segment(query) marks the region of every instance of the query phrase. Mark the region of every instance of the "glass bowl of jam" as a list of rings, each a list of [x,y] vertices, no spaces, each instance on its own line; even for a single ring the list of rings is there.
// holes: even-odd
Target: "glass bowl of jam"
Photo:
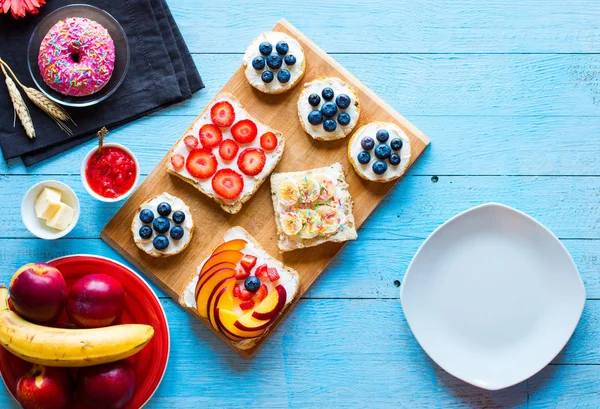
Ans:
[[[90,195],[99,200],[105,202],[116,202],[122,200],[131,194],[135,188],[138,182],[140,174],[138,162],[134,155],[129,149],[122,145],[117,143],[105,143],[100,152],[97,146],[87,154],[82,164],[81,173],[82,181],[84,186]]]

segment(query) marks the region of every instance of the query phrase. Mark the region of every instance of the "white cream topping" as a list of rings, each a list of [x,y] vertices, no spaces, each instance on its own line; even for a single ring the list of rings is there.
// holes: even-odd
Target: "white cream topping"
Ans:
[[[243,63],[246,68],[245,73],[248,80],[253,87],[263,89],[269,93],[275,93],[282,90],[290,88],[297,78],[303,74],[302,69],[305,57],[301,46],[295,39],[284,33],[271,31],[259,35],[248,47],[243,58]],[[285,63],[285,56],[281,56],[284,61],[279,69],[273,69],[267,66],[265,60],[265,68],[257,71],[252,65],[252,60],[258,56],[262,56],[266,59],[259,51],[259,45],[264,42],[269,42],[273,47],[272,54],[277,54],[276,45],[279,41],[284,41],[288,44],[289,48],[287,55],[293,55],[296,59],[296,63],[290,66]],[[291,73],[290,80],[286,83],[282,83],[277,80],[277,73],[282,69],[286,69]],[[266,70],[272,71],[274,78],[270,83],[265,83],[261,78],[261,73]]]
[[[185,165],[180,169],[175,169],[169,160],[168,165],[169,169],[195,181],[210,196],[219,198],[228,204],[234,203],[245,195],[251,193],[258,182],[264,179],[272,170],[276,164],[280,153],[279,145],[282,141],[278,138],[278,146],[275,150],[268,152],[263,150],[266,157],[265,165],[262,171],[256,176],[250,176],[246,175],[238,169],[237,161],[239,156],[244,149],[251,147],[260,148],[260,136],[265,133],[272,131],[264,125],[249,117],[248,114],[238,102],[228,97],[224,97],[214,102],[227,101],[234,107],[235,119],[234,124],[241,120],[250,118],[256,125],[258,131],[255,140],[247,144],[239,144],[239,149],[237,154],[232,160],[226,161],[222,159],[218,151],[218,147],[213,148],[212,152],[218,162],[217,169],[231,168],[242,176],[244,182],[244,186],[239,196],[234,199],[226,199],[215,193],[211,183],[213,177],[206,179],[199,179],[192,176],[187,170]],[[210,116],[210,108],[204,115],[196,119],[190,132],[186,135],[190,134],[199,139],[199,131],[202,126],[208,123],[212,124]],[[172,154],[180,154],[187,160],[190,150],[184,143],[184,138],[181,138],[176,144],[172,151]],[[231,132],[231,126],[226,128],[220,128],[223,136],[223,140],[229,139],[233,139]]]
[[[387,179],[393,176],[400,176],[405,170],[410,160],[411,152],[410,140],[406,134],[396,125],[392,123],[374,122],[362,128],[361,133],[353,136],[354,140],[350,148],[350,153],[352,160],[356,165],[368,178],[374,180]],[[365,137],[371,137],[375,143],[375,147],[380,143],[376,138],[376,132],[381,129],[388,130],[389,138],[387,142],[388,146],[394,138],[402,139],[403,145],[399,152],[392,150],[392,153],[396,153],[400,155],[401,162],[397,167],[390,164],[388,158],[383,161],[389,166],[384,174],[378,175],[373,171],[372,166],[375,161],[380,160],[374,155],[375,148],[368,151],[371,156],[371,161],[367,164],[362,164],[358,162],[357,155],[364,150],[361,145],[361,140]]]
[[[284,286],[287,294],[286,305],[293,299],[298,287],[298,278],[287,271],[281,262],[273,258],[263,250],[257,247],[243,230],[238,228],[232,228],[224,237],[223,242],[230,241],[236,239],[243,239],[247,241],[246,246],[240,251],[245,254],[254,255],[257,259],[253,272],[255,268],[265,263],[270,267],[275,267],[280,275],[280,279],[276,282],[272,284],[267,278],[260,281],[267,286],[269,293],[274,287],[274,285],[280,284]],[[198,273],[185,288],[183,296],[183,301],[186,306],[192,308],[196,308],[195,289],[199,278]],[[248,311],[243,311],[238,307],[242,300],[236,299],[237,305],[233,312],[240,316]],[[208,258],[199,265],[198,272],[200,270]]]
[[[335,77],[329,77],[327,78],[313,81],[304,85],[304,89],[301,94],[298,101],[298,114],[306,130],[315,135],[328,139],[336,139],[348,134],[353,129],[357,122],[359,117],[359,111],[356,102],[356,96],[354,91],[340,79]],[[309,113],[314,110],[320,110],[323,104],[327,102],[335,102],[336,97],[341,94],[345,94],[349,96],[351,100],[350,106],[345,109],[338,108],[337,114],[331,119],[335,119],[337,123],[336,129],[330,133],[323,128],[323,123],[316,125],[312,125],[308,120]],[[337,122],[337,116],[342,112],[347,112],[351,118],[350,124],[344,126]],[[332,88],[334,92],[334,98],[330,101],[326,101],[322,96],[322,90],[328,87]],[[318,95],[321,99],[320,104],[314,107],[309,103],[308,98],[313,93]]]
[[[188,244],[191,238],[190,232],[193,226],[193,221],[189,207],[180,199],[167,193],[162,194],[140,206],[134,217],[133,225],[132,227],[134,236],[134,240],[146,253],[158,256],[162,254],[175,254]],[[153,245],[153,240],[157,235],[153,228],[151,222],[149,225],[152,229],[153,235],[148,239],[142,239],[139,234],[139,229],[145,225],[140,219],[139,215],[142,210],[147,209],[151,210],[154,214],[156,219],[159,215],[156,207],[163,202],[168,203],[171,207],[172,211],[170,215],[166,217],[169,220],[171,228],[176,225],[172,218],[173,214],[177,211],[182,211],[185,215],[185,219],[183,223],[179,225],[184,229],[184,236],[179,240],[175,240],[170,236],[168,232],[164,234],[169,240],[169,246],[164,250],[157,250]]]

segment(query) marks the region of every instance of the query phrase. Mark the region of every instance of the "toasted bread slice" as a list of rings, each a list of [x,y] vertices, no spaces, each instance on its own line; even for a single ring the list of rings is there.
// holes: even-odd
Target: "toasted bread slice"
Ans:
[[[298,293],[300,283],[298,273],[267,253],[261,245],[242,227],[236,226],[226,232],[220,244],[237,239],[244,239],[248,243],[238,251],[258,257],[251,273],[253,276],[258,266],[265,263],[270,267],[276,268],[280,278],[272,284],[268,278],[260,278],[263,285],[269,286],[269,294],[278,285],[282,285],[286,291],[286,298],[284,306],[270,319],[267,327],[260,335],[243,339],[228,335],[226,329],[213,324],[209,319],[205,318],[199,313],[196,298],[196,289],[202,268],[214,253],[209,256],[199,265],[197,274],[186,287],[179,300],[180,305],[201,320],[209,327],[219,333],[224,340],[236,348],[244,350],[252,348],[255,344],[269,333],[277,319],[285,313]],[[244,287],[244,279],[235,280],[239,286]],[[240,310],[239,305],[235,312],[241,315],[247,312]],[[225,291],[231,291],[230,287]]]
[[[278,233],[278,247],[282,252],[314,246],[327,242],[341,242],[357,239],[357,233],[354,218],[352,211],[353,203],[343,171],[340,163],[335,163],[326,167],[297,172],[275,173],[271,176],[271,190]],[[318,200],[302,203],[301,199],[291,204],[283,204],[280,196],[285,188],[284,184],[291,180],[304,182],[308,184],[308,180],[319,179],[323,175],[335,183],[330,193],[324,196],[332,196],[325,200]],[[323,231],[327,224],[319,215],[319,222],[315,223],[320,232],[306,235],[301,234],[310,223],[310,210],[319,213],[319,209],[324,206],[336,208],[336,216],[337,230]],[[298,235],[291,235],[286,233],[284,225],[284,218],[289,217],[295,218],[294,214],[300,214],[308,211],[309,215],[307,219],[302,221],[303,225]],[[302,192],[298,197],[303,197]],[[323,191],[323,184],[320,189]]]
[[[257,136],[250,144],[239,144],[238,154],[231,160],[225,161],[220,156],[218,147],[213,148],[212,152],[216,159],[218,169],[231,168],[242,176],[244,183],[243,191],[234,199],[227,199],[217,194],[212,187],[211,182],[213,175],[206,179],[195,178],[187,170],[185,164],[181,169],[176,169],[171,161],[167,161],[166,172],[176,176],[189,183],[201,192],[216,201],[224,211],[233,214],[238,213],[241,209],[243,204],[251,198],[278,163],[282,156],[285,145],[285,140],[282,133],[269,127],[251,116],[233,95],[224,92],[218,94],[205,108],[202,112],[186,130],[170,151],[169,156],[182,155],[186,160],[190,150],[184,143],[185,136],[191,135],[197,138],[201,127],[206,124],[211,124],[210,110],[213,105],[220,101],[227,101],[233,106],[235,114],[234,124],[243,119],[249,119],[255,123],[258,131]],[[237,160],[242,151],[247,148],[260,148],[260,136],[268,131],[275,134],[278,142],[276,147],[273,151],[265,152],[266,162],[261,172],[255,176],[249,176],[240,171],[237,164]],[[221,129],[223,139],[233,139],[231,133],[231,127],[222,127]]]

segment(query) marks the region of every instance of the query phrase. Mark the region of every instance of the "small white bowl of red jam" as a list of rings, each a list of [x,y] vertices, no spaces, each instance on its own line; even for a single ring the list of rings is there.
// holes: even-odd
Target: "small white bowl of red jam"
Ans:
[[[91,150],[86,156],[82,164],[81,171],[81,176],[83,184],[90,195],[99,200],[105,202],[116,202],[125,198],[131,194],[137,185],[140,175],[139,164],[135,156],[129,149],[122,145],[117,143],[105,143],[99,153],[98,146]]]

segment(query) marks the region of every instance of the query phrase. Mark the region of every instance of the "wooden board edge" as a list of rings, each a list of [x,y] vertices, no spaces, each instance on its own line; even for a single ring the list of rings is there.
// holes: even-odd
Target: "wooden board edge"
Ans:
[[[358,88],[367,95],[403,126],[408,129],[427,146],[430,144],[430,138],[425,135],[422,131],[415,126],[386,102],[343,66],[306,36],[286,19],[282,18],[277,23],[283,26],[297,37],[301,39],[304,43],[309,44],[312,50],[329,63],[337,70],[351,81]]]

